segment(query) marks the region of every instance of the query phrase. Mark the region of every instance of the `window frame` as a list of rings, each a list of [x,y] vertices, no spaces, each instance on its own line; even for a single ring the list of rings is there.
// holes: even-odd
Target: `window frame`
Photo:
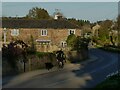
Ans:
[[[19,29],[12,29],[11,32],[11,36],[18,36],[19,34]]]
[[[41,36],[47,36],[48,34],[47,29],[41,29]]]
[[[75,33],[72,34],[75,34],[76,29],[68,29],[69,32],[67,33],[70,35],[73,33],[69,33],[72,31]]]
[[[64,48],[67,46],[67,42],[65,41],[61,41],[60,45],[63,49]]]

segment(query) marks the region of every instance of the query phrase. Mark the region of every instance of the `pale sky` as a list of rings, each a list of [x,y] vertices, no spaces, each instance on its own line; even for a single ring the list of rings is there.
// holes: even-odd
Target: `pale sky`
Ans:
[[[116,2],[120,1],[120,0],[0,0],[3,2]]]
[[[60,11],[64,14],[65,17],[70,18],[74,18],[88,20],[92,22],[95,22],[100,20],[111,19],[115,19],[117,17],[118,13],[118,2],[6,2],[2,2],[2,15],[5,16],[24,16],[28,13],[30,8],[36,7],[45,8],[49,13],[51,15],[53,14],[56,8],[61,10]],[[45,1],[51,1],[49,0],[44,0]],[[10,0],[8,1],[12,1],[14,0]],[[8,0],[3,0],[6,1]],[[28,0],[31,1],[33,0]],[[67,1],[69,0],[64,0]],[[40,0],[38,0],[36,0],[38,1]],[[41,0],[42,1],[44,1],[42,0]]]

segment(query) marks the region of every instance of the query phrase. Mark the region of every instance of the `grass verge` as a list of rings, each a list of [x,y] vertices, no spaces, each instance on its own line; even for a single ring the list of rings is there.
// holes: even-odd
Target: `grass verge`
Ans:
[[[112,76],[108,78],[104,81],[96,86],[94,89],[95,90],[100,89],[113,88],[119,88],[120,90],[120,84],[119,86],[120,82],[120,76],[116,75]]]
[[[110,52],[116,53],[120,53],[120,48],[109,47],[108,45],[108,47],[104,47],[99,45],[96,45],[96,49],[97,48]]]

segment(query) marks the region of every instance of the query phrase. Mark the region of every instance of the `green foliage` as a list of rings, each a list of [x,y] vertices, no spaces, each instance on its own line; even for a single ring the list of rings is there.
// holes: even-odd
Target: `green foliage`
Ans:
[[[76,41],[76,36],[73,34],[72,34],[68,36],[66,41],[68,46],[73,48]]]
[[[72,62],[79,62],[80,60],[84,60],[88,58],[89,57],[88,52],[88,45],[90,41],[90,39],[88,38],[82,38],[79,36],[78,36],[75,41],[74,44],[73,48],[71,49],[74,51],[70,51],[68,54],[68,59]]]
[[[16,63],[17,63],[20,58],[22,58],[24,63],[25,61],[26,63],[27,57],[26,59],[27,53],[26,52],[27,46],[24,42],[20,40],[18,40],[10,42],[8,45],[4,45],[3,43],[2,52],[2,57],[6,59],[10,64],[13,69],[17,69]]]
[[[36,44],[35,44],[33,36],[31,34],[30,41],[30,46],[27,50],[27,51],[29,54],[33,54],[36,53]]]
[[[37,57],[42,58],[46,56],[47,57],[49,57],[50,61],[53,61],[55,57],[55,54],[54,53],[46,52],[36,52],[36,56],[39,56]]]
[[[115,46],[115,42],[117,42],[118,36],[119,35],[115,35],[114,32],[113,32],[109,29],[104,29],[102,26],[102,29],[101,27],[99,31],[99,35],[98,39],[102,42],[98,44],[102,44],[100,45],[104,44],[103,45],[106,43],[110,43],[109,44],[111,43],[114,47]],[[111,34],[110,35],[110,33],[111,33]]]
[[[119,48],[120,46],[120,31],[118,35],[118,41],[117,39],[118,43]]]
[[[68,36],[67,41],[66,41],[68,46],[72,47],[72,50],[77,50],[78,52],[82,49],[87,50],[88,49],[88,45],[91,39],[89,38],[82,38],[79,36],[76,37],[74,34],[72,34]]]
[[[93,42],[97,44],[98,44],[98,37],[97,36],[93,36],[92,39]]]
[[[41,8],[35,7],[31,9],[30,8],[28,15],[27,13],[26,18],[33,19],[49,19],[50,17],[47,11],[47,10]]]
[[[102,27],[106,29],[112,28],[111,27],[113,23],[113,21],[111,20],[104,20],[106,21],[102,21],[99,23],[101,27]]]
[[[113,25],[113,21],[109,20],[104,20],[106,21],[100,21],[98,22],[100,26],[99,30],[98,31],[98,36],[99,37],[95,36],[97,37],[94,38],[93,37],[94,41],[100,44],[100,45],[104,45],[106,43],[110,43],[110,38],[112,41],[112,37],[111,39],[109,35],[112,25]],[[95,38],[98,37],[96,40]]]
[[[74,50],[77,50],[81,49],[81,37],[77,37],[74,45]]]
[[[105,39],[109,39],[109,29],[104,29],[103,27],[101,28],[100,29],[98,35],[100,39],[104,41]]]
[[[88,45],[90,41],[90,38],[81,38],[79,35],[76,39],[76,41],[74,45],[74,49],[78,51],[78,52],[83,49],[84,50],[88,50]]]
[[[115,46],[105,45],[103,48],[102,46],[100,47],[97,48],[110,52],[115,53],[120,53],[120,48]]]
[[[87,24],[90,24],[90,21],[86,20],[77,20],[74,18],[70,18],[66,20],[68,20],[68,21],[79,26],[83,26]]]
[[[118,31],[118,45],[120,48],[120,14],[117,19],[117,21],[118,27],[117,25]]]
[[[36,52],[36,55],[40,58],[44,57],[42,56],[46,56],[50,53],[46,52]]]
[[[115,88],[119,89],[120,88],[119,81],[120,83],[120,79],[118,75],[114,75],[114,76],[108,78],[104,81],[96,86],[94,89],[94,90],[103,89],[111,88]]]

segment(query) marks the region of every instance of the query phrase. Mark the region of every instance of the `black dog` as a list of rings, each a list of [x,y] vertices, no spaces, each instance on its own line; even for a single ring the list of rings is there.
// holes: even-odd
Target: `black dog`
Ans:
[[[51,69],[52,69],[54,65],[52,63],[48,62],[49,63],[45,63],[46,69],[50,70]]]

